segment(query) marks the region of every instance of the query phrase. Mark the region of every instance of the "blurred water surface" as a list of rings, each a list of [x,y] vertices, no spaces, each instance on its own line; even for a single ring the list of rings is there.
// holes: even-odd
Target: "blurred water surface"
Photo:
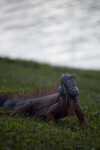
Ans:
[[[39,61],[42,62],[46,62],[55,65],[59,65],[75,67],[79,68],[92,69],[100,69],[100,0],[0,0],[0,56],[7,56],[13,58],[20,58]]]

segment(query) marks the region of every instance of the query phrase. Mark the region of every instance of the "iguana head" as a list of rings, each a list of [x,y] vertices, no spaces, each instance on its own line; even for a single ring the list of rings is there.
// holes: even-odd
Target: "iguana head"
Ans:
[[[59,87],[59,91],[60,95],[64,95],[68,94],[75,97],[77,96],[79,92],[76,82],[75,76],[71,74],[67,73],[68,74],[62,74],[61,79],[61,86]]]

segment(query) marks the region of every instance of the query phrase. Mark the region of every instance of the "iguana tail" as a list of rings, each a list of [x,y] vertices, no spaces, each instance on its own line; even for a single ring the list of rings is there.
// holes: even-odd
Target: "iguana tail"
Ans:
[[[24,101],[16,100],[8,100],[7,95],[1,95],[0,98],[0,107],[3,107],[3,109],[13,109],[18,105],[19,106],[21,105],[26,101],[22,100]]]
[[[4,105],[4,104],[7,100],[7,96],[5,95],[1,95],[0,98],[0,107]]]
[[[19,101],[20,100],[7,100],[3,105],[3,109],[14,109],[16,105]]]

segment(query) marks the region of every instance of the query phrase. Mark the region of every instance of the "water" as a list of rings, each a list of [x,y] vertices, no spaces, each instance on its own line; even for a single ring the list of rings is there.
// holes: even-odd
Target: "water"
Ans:
[[[0,0],[0,56],[7,56],[13,58],[19,58],[38,61],[42,62],[46,62],[53,65],[68,66],[79,68],[88,69],[96,69],[100,70],[100,0]]]

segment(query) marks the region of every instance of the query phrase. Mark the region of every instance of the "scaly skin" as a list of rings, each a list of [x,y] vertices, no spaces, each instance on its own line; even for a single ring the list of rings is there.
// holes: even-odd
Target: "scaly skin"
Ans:
[[[17,115],[25,113],[33,114],[31,115],[36,116],[42,116],[46,117],[48,122],[51,120],[59,119],[69,115],[73,115],[76,114],[80,123],[84,125],[86,125],[86,119],[82,110],[79,104],[78,97],[78,95],[79,91],[76,83],[75,76],[71,74],[67,73],[68,74],[63,74],[61,77],[61,85],[59,88],[59,93],[53,94],[46,96],[44,96],[27,100],[19,101],[18,100],[12,101],[7,101],[6,103],[4,99],[5,104],[1,103],[4,107],[12,108],[16,108],[14,109],[16,110],[11,113],[7,113],[13,116],[13,115]]]
[[[73,115],[76,114],[76,116],[77,116],[80,123],[84,125],[86,125],[86,119],[84,114],[79,104],[78,99],[76,101],[72,98],[69,96],[65,97],[59,96],[59,93],[55,93],[57,94],[52,94],[47,96],[36,98],[29,100],[26,101],[26,103],[19,107],[14,111],[11,113],[8,112],[4,113],[12,116],[15,115],[20,115],[24,113],[28,113],[34,116],[43,116],[47,118],[47,122],[51,121],[49,120],[54,120],[62,118],[69,115]]]

